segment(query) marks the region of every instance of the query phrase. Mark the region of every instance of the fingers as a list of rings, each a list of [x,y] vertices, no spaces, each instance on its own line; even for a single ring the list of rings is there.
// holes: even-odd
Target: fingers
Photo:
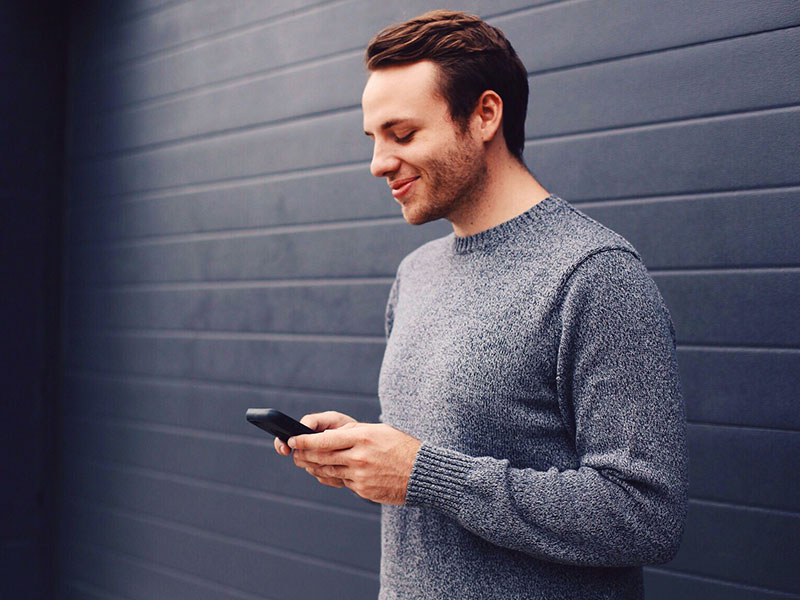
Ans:
[[[326,412],[307,414],[301,418],[300,422],[314,430],[320,432],[343,427],[347,428],[351,427],[358,422],[348,415],[335,411],[324,411]],[[275,451],[279,454],[285,456],[291,454],[293,446],[291,447],[276,437],[273,443]]]
[[[349,476],[349,471],[348,467],[336,465],[313,465],[305,468],[306,472],[318,479],[334,479],[340,481],[340,482]]]
[[[288,455],[291,453],[291,449],[282,441],[276,437],[273,443],[275,449],[278,454],[283,455]]]
[[[356,427],[351,426],[338,429],[329,429],[317,434],[309,434],[290,437],[288,443],[289,447],[298,450],[311,450],[316,451],[329,452],[351,448],[354,444],[356,440]]]
[[[345,453],[341,452],[323,452],[300,450],[295,450],[292,458],[296,466],[307,469],[310,468],[317,468],[323,466],[344,466],[348,464]]]
[[[325,429],[323,421],[320,417],[322,413],[306,414],[299,420],[302,424],[316,431],[321,431]]]
[[[336,478],[319,477],[315,477],[319,483],[333,487],[339,488],[345,486],[346,482],[340,479]]]
[[[304,460],[302,456],[303,451],[295,451],[293,458],[296,465],[302,468],[309,474],[316,478],[319,483],[337,488],[344,487],[347,483],[339,476],[345,474],[345,467],[337,465],[333,465],[321,464]]]
[[[339,428],[347,424],[357,422],[352,417],[336,411],[324,411],[326,412],[308,414],[301,418],[300,422],[316,431],[322,431]]]

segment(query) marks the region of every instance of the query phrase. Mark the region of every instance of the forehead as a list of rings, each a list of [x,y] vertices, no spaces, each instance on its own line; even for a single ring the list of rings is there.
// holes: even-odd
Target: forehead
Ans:
[[[420,61],[415,63],[379,69],[371,72],[362,95],[362,105],[365,131],[372,133],[380,129],[384,124],[402,119],[438,118],[449,114],[446,103],[438,91],[438,67],[430,61]]]

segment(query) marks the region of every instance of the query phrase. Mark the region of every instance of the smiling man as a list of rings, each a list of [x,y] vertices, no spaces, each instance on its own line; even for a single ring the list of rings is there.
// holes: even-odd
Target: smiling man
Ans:
[[[453,234],[423,246],[401,261],[386,310],[387,344],[379,382],[382,424],[359,423],[338,411],[308,415],[301,420],[322,434],[290,438],[288,447],[276,439],[277,452],[289,455],[323,484],[347,488],[382,505],[381,599],[542,598],[643,598],[642,565],[668,561],[677,550],[685,518],[687,485],[684,412],[677,370],[673,328],[663,301],[634,248],[625,240],[545,190],[526,169],[522,157],[528,89],[526,70],[501,31],[468,14],[434,11],[380,31],[367,47],[368,80],[362,96],[364,131],[374,142],[371,174],[385,179],[409,224],[444,218],[452,224]]]

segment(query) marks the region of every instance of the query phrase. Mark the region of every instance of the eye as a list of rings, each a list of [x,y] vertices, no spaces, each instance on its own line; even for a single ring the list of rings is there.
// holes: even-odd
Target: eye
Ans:
[[[413,130],[403,136],[399,136],[395,135],[394,138],[397,143],[406,143],[410,141],[413,137],[415,133],[415,131]]]

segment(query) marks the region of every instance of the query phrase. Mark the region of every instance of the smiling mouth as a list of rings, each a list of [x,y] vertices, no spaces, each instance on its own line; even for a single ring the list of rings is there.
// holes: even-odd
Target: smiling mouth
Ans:
[[[392,194],[395,199],[398,199],[405,195],[411,188],[413,184],[419,177],[418,175],[414,177],[406,178],[390,182],[389,184],[392,189]]]

